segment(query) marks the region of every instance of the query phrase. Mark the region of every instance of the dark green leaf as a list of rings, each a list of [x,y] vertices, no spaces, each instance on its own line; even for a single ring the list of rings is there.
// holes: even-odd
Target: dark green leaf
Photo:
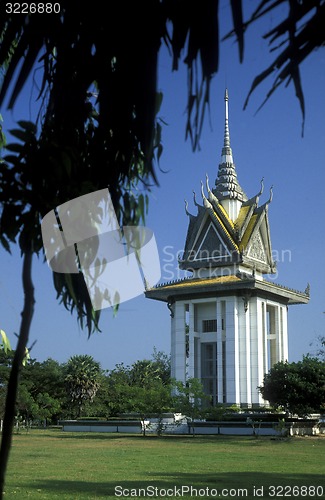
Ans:
[[[25,130],[19,129],[13,129],[9,130],[9,132],[11,135],[17,138],[23,142],[23,143],[27,142],[30,138],[30,134]]]
[[[13,144],[7,144],[6,149],[7,150],[18,153],[22,153],[23,149],[23,145],[15,143]]]
[[[5,250],[11,254],[11,252],[10,245],[6,238],[5,238],[1,233],[0,238],[1,243]]]
[[[37,127],[36,126],[33,122],[22,120],[21,120],[17,122],[19,126],[34,135],[35,135],[37,131]]]
[[[236,35],[238,44],[239,54],[239,59],[242,64],[243,59],[244,49],[244,28],[242,8],[242,0],[231,0],[231,8],[233,21],[234,31]]]

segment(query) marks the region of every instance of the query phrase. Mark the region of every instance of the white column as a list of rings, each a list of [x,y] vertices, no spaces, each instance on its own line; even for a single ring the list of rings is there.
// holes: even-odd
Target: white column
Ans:
[[[251,298],[250,303],[250,309],[251,313],[250,318],[250,331],[251,335],[250,342],[251,370],[251,403],[256,405],[264,403],[262,397],[259,392],[258,388],[262,383],[265,371],[264,370],[267,357],[266,328],[266,310],[264,302],[257,298]]]
[[[238,356],[239,384],[239,393],[240,403],[247,403],[247,370],[246,347],[246,325],[247,317],[249,317],[249,310],[245,311],[245,306],[241,296],[237,298],[238,305]]]
[[[257,386],[252,388],[253,392],[255,388],[257,402],[262,405],[264,404],[264,400],[257,387],[263,385],[264,376],[268,370],[268,343],[267,320],[267,301],[263,302],[263,307],[264,311],[262,315],[262,309],[259,306],[257,315],[258,321],[258,375]]]
[[[243,301],[243,313],[240,309],[240,315],[242,316],[241,327],[239,334],[241,339],[240,346],[240,358],[241,362],[240,373],[240,397],[241,403],[245,403],[250,407],[252,403],[251,358],[251,331],[250,333],[251,325],[251,317],[256,315],[256,299],[252,298],[247,301],[247,310],[245,313],[245,305]]]
[[[194,305],[191,301],[189,304],[189,348],[188,369],[188,377],[192,379],[195,375],[195,356],[196,354],[194,348]]]
[[[250,354],[251,376],[251,400],[252,404],[258,403],[258,400],[255,389],[258,384],[258,366],[259,362],[258,357],[258,313],[257,314],[258,309],[261,309],[261,316],[262,314],[262,306],[260,302],[255,297],[250,299]],[[262,323],[261,319],[260,321],[261,325]],[[261,331],[262,334],[262,328]]]
[[[238,310],[237,297],[226,297],[226,322],[227,326],[226,333],[226,363],[227,385],[227,395],[226,402],[238,404],[240,403],[239,396],[239,367],[238,344]]]
[[[223,313],[220,300],[217,300],[216,305],[217,330],[217,381],[218,403],[223,403],[223,365],[222,346],[222,342],[225,335],[225,331],[223,327],[225,328],[226,319],[223,315]]]
[[[282,334],[283,344],[282,357],[282,361],[287,361],[288,359],[288,330],[287,323],[288,315],[287,306],[282,306]]]
[[[267,309],[266,302],[262,302],[263,312],[262,322],[263,342],[263,370],[266,374],[269,370],[269,362],[268,341],[268,328],[267,313]]]
[[[279,304],[276,308],[275,327],[276,341],[275,339],[276,347],[276,356],[275,361],[276,363],[282,360],[282,332],[281,315],[280,313],[281,307]]]
[[[172,368],[172,377],[179,381],[185,383],[186,379],[186,347],[185,338],[186,340],[185,331],[185,306],[184,302],[180,301],[174,304],[174,316],[172,319],[172,350],[171,348],[172,356],[171,362]]]
[[[246,318],[246,353],[247,375],[247,403],[250,407],[252,403],[252,391],[251,376],[252,378],[251,371],[251,356],[250,352],[251,346],[251,316],[254,312],[256,308],[256,298],[255,301],[251,306],[251,302],[249,305],[248,314]]]
[[[175,303],[174,303],[170,306],[171,312],[171,378],[173,379],[177,378],[175,376],[175,369],[176,349],[176,333],[175,328],[176,324],[175,323]]]

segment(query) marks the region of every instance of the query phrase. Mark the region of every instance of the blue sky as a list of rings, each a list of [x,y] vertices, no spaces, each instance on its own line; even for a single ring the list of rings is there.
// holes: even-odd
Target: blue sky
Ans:
[[[243,112],[243,104],[254,77],[266,67],[271,60],[266,42],[260,36],[275,25],[278,17],[274,16],[247,30],[244,64],[239,65],[236,45],[230,40],[221,44],[219,73],[213,79],[211,88],[210,121],[207,116],[200,143],[200,151],[193,153],[189,142],[185,142],[186,70],[171,73],[171,60],[163,49],[159,64],[159,87],[164,94],[161,116],[168,125],[163,128],[164,153],[157,173],[160,185],[151,190],[147,224],[154,232],[159,250],[163,282],[183,276],[177,268],[177,254],[184,246],[188,222],[184,207],[184,198],[189,202],[189,212],[196,213],[192,192],[196,191],[200,203],[200,184],[207,172],[212,186],[216,177],[223,141],[224,119],[224,91],[226,85],[229,92],[230,136],[239,182],[249,197],[259,192],[261,178],[264,177],[265,189],[261,203],[268,199],[270,186],[274,185],[274,197],[269,209],[270,228],[273,251],[279,262],[276,282],[293,289],[304,290],[309,281],[311,288],[310,304],[289,307],[289,361],[295,361],[314,349],[310,345],[318,336],[325,334],[325,267],[324,263],[325,247],[324,217],[325,213],[325,62],[324,49],[314,53],[300,68],[306,105],[305,135],[301,137],[301,112],[292,85],[280,87],[260,111],[255,113],[272,83],[270,79],[253,93],[248,108]],[[116,363],[132,364],[135,360],[151,356],[154,348],[170,353],[170,317],[166,304],[139,297],[122,304],[116,318],[110,309],[103,309],[101,319],[102,333],[94,334],[88,341],[86,332],[80,330],[75,316],[66,311],[56,300],[50,269],[41,258],[34,261],[33,278],[35,286],[36,304],[29,345],[36,341],[31,356],[41,361],[50,357],[64,363],[72,355],[86,353],[92,355],[106,369],[113,368]],[[0,248],[0,328],[6,331],[13,345],[16,341],[13,332],[18,332],[23,299],[21,284],[21,258],[14,246],[12,256]],[[26,91],[12,114],[1,109],[5,130],[13,128],[16,120],[32,118],[36,108]],[[229,12],[223,1],[221,31],[226,33],[230,25]]]

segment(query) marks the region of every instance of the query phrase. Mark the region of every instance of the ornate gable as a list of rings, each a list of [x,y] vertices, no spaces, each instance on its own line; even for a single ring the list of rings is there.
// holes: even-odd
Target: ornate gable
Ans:
[[[192,214],[190,217],[190,222],[189,229],[183,256],[179,263],[181,269],[194,269],[210,266],[214,267],[231,263],[234,258],[237,263],[240,256],[238,248],[233,238],[234,235],[230,233],[211,206],[204,206],[205,212],[203,217],[201,212],[197,216],[194,223]],[[193,229],[189,235],[190,228]],[[193,231],[194,227],[197,231]]]
[[[222,237],[220,233],[215,226],[212,221],[207,220],[208,223],[205,227],[200,236],[201,237],[197,239],[194,251],[195,252],[193,260],[198,261],[219,260],[226,257],[227,258],[231,256],[231,252],[227,245],[226,241]]]
[[[255,208],[246,227],[246,229],[239,243],[240,251],[241,249],[244,264],[254,268],[261,272],[270,274],[275,272],[275,268],[276,266],[272,258],[272,253],[270,235],[268,217],[268,206],[272,198],[272,190],[270,198],[264,205]]]
[[[247,255],[248,257],[258,261],[262,263],[266,263],[267,259],[265,250],[260,233],[258,232],[253,239],[248,250]]]

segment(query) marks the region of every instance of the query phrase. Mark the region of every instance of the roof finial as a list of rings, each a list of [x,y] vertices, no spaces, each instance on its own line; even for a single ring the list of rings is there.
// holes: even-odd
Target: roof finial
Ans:
[[[215,188],[212,193],[221,201],[225,199],[233,199],[241,201],[248,200],[238,182],[237,175],[233,158],[232,149],[230,145],[229,120],[229,114],[228,103],[229,99],[228,90],[226,87],[224,96],[225,106],[225,118],[224,141],[221,156],[221,161],[219,165],[217,178],[215,184]]]
[[[185,209],[186,215],[188,215],[189,217],[190,213],[188,211],[188,203],[186,199],[184,200],[185,204]]]
[[[224,95],[225,104],[225,123],[224,142],[224,148],[230,148],[230,142],[229,123],[228,104],[229,99],[228,96],[228,91],[226,87],[225,92],[225,97]]]
[[[257,196],[263,195],[262,194],[264,190],[264,178],[263,176],[260,182],[261,186],[261,187],[259,192]]]
[[[211,205],[211,204],[207,198],[206,197],[204,193],[204,188],[202,180],[201,182],[201,193],[203,201],[205,208],[212,208]]]
[[[206,187],[209,194],[211,192],[209,184],[209,178],[207,172],[206,175]]]
[[[229,100],[227,87],[225,90],[225,94],[224,98],[225,102],[225,121],[224,138],[224,142],[222,150],[222,161],[225,161],[233,164],[232,151],[230,144],[229,120],[229,115],[228,102]]]
[[[199,207],[199,205],[196,200],[196,194],[194,190],[192,191],[193,193],[193,199],[195,206]]]

